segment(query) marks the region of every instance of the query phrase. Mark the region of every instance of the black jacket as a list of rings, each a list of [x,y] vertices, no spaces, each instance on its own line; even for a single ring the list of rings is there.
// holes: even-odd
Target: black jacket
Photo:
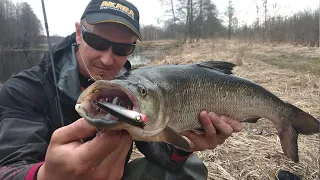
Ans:
[[[57,107],[56,94],[51,63],[49,53],[46,52],[41,60],[39,64],[30,69],[21,72],[4,83],[0,91],[0,179],[26,179],[36,175],[34,169],[40,166],[38,163],[44,161],[45,154],[52,134],[56,129],[62,127]],[[66,126],[81,117],[79,115],[74,108],[77,99],[81,92],[79,75],[74,54],[75,32],[73,34],[65,38],[61,43],[57,44],[53,47],[53,54],[55,67],[55,71],[58,82],[58,89],[61,107],[63,114],[63,122]],[[188,157],[189,153],[178,151],[172,146],[165,143],[158,143],[136,142],[137,147],[146,157],[149,161],[169,169],[175,169],[180,167],[185,162],[185,158],[180,157]],[[130,63],[126,62],[126,69],[130,68]],[[130,158],[131,150],[127,157]]]

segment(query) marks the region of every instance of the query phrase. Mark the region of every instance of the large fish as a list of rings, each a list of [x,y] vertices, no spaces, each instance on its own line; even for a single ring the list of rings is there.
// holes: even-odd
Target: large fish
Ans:
[[[186,150],[190,148],[189,144],[179,133],[184,131],[191,130],[201,131],[203,129],[199,120],[199,114],[202,110],[211,111],[221,115],[225,115],[242,122],[255,122],[260,118],[265,118],[273,122],[278,132],[284,154],[295,162],[299,162],[297,139],[299,133],[304,134],[310,134],[319,133],[319,120],[295,106],[285,102],[264,88],[257,84],[248,80],[234,75],[232,72],[234,64],[220,61],[208,61],[199,63],[174,65],[163,65],[143,67],[131,70],[113,80],[107,81],[102,80],[94,83],[90,86],[81,94],[75,107],[76,111],[90,123],[98,129],[126,129],[132,136],[134,140],[147,141],[163,141],[169,143]],[[147,123],[143,128],[132,125],[114,117],[97,107],[95,102],[106,103],[105,102],[115,102],[147,116]]]

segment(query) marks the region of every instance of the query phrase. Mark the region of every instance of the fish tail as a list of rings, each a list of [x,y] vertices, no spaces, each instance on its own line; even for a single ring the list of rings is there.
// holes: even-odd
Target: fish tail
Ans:
[[[298,149],[297,138],[298,140],[298,134],[304,134],[308,135],[311,134],[320,133],[320,121],[315,118],[311,115],[305,112],[297,107],[290,104],[286,104],[291,108],[293,109],[294,115],[292,120],[290,121],[293,123],[288,126],[282,127],[280,131],[279,132],[279,136],[281,143],[281,145],[285,155],[287,156],[295,162],[299,162]]]
[[[308,113],[305,112],[297,107],[290,104],[289,104],[293,109],[295,113],[295,117],[292,122],[293,126],[296,130],[298,133],[303,134],[307,134],[305,135],[320,133],[320,121]]]

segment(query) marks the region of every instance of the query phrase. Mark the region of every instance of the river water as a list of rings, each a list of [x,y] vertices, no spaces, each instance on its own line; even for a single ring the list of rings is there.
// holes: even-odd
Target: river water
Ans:
[[[0,83],[4,82],[13,75],[18,73],[23,70],[26,69],[30,68],[38,63],[41,59],[43,55],[44,51],[26,51],[28,50],[22,51],[23,50],[19,51],[6,51],[0,52]],[[129,56],[129,60],[134,66],[147,64],[151,62],[150,58],[143,55],[141,55],[141,50],[138,46],[133,54]]]

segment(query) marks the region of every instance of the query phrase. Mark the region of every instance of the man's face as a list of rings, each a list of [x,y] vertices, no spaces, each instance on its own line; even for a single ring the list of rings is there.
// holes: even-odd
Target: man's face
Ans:
[[[92,77],[97,80],[101,78],[106,80],[110,80],[121,70],[127,59],[128,55],[124,56],[120,56],[114,53],[112,47],[102,50],[98,50],[91,46],[83,39],[82,32],[82,24],[76,22],[76,40],[79,46],[79,49],[76,54],[80,72],[84,76],[90,78]],[[95,25],[91,25],[84,23],[83,25],[88,32],[93,33],[101,37],[113,42],[120,43],[132,44],[136,42],[137,38],[134,33],[124,26],[120,24],[110,23],[103,23]]]

